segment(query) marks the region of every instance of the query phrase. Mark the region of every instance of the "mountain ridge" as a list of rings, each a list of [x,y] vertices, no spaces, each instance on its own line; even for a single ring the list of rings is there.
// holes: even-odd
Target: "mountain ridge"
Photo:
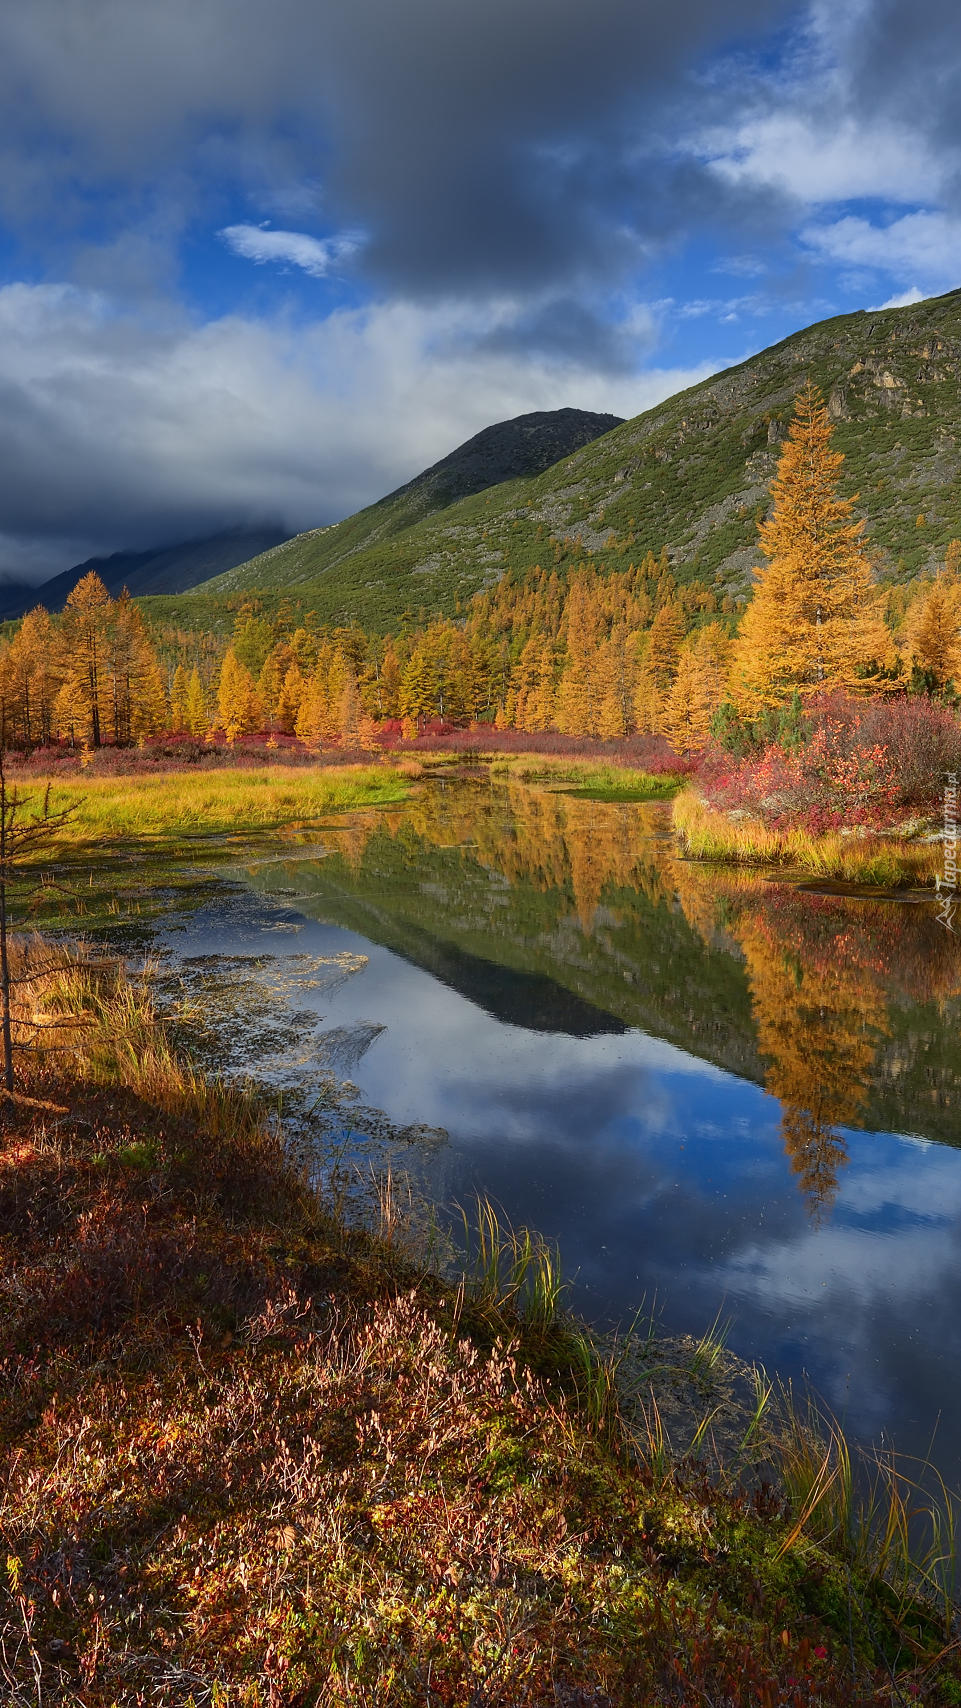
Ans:
[[[387,500],[323,531],[300,535],[202,585],[189,600],[197,619],[254,592],[269,606],[285,595],[311,607],[324,622],[358,621],[372,629],[393,626],[407,613],[455,615],[458,605],[509,569],[559,566],[590,557],[601,567],[615,568],[665,547],[677,581],[704,580],[735,601],[747,595],[758,554],[755,523],[763,510],[796,393],[809,377],[821,388],[835,423],[837,448],[845,453],[841,490],[857,500],[880,575],[906,580],[936,561],[950,538],[961,535],[961,289],[906,307],[836,316],[814,324],[606,432],[536,475],[507,480],[373,539],[369,519]]]
[[[132,596],[176,594],[186,591],[215,575],[292,538],[280,525],[255,528],[239,527],[177,544],[138,551],[123,551],[104,556],[95,556],[35,586],[16,582],[0,586],[0,620],[14,620],[40,604],[53,613],[61,610],[72,590],[86,573],[96,572],[114,597],[126,586]]]

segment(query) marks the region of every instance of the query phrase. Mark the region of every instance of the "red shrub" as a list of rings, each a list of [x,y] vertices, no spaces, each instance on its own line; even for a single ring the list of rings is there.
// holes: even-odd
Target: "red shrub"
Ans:
[[[927,814],[938,808],[947,774],[961,772],[961,725],[952,713],[924,698],[864,702],[836,692],[807,708],[807,740],[790,750],[776,742],[736,763],[716,757],[701,767],[705,796],[711,804],[723,810],[743,807],[777,828],[801,825],[818,833],[845,824],[880,827],[905,814]]]

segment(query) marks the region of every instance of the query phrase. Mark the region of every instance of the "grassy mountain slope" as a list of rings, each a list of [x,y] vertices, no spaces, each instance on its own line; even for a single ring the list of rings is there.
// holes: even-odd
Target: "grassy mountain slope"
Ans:
[[[453,614],[457,604],[507,570],[568,563],[590,556],[600,565],[619,566],[666,545],[678,580],[703,579],[736,596],[746,592],[757,556],[756,520],[763,511],[795,394],[809,376],[822,388],[837,426],[837,447],[846,454],[842,485],[848,496],[857,493],[881,574],[908,579],[937,557],[951,537],[961,534],[961,409],[961,290],[910,307],[841,316],[817,324],[608,432],[534,477],[506,481],[403,526],[395,496],[384,529],[371,530],[379,505],[328,530],[302,535],[205,584],[196,596],[178,602],[177,621],[203,627],[245,592],[259,591],[268,609],[285,594],[328,621],[356,620],[368,627],[391,627],[405,611]]]

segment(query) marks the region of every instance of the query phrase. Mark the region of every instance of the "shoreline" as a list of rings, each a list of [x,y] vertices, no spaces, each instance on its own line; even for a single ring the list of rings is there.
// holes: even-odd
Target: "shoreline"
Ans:
[[[709,806],[695,791],[687,789],[675,799],[671,825],[686,858],[732,866],[780,867],[806,877],[886,889],[927,889],[935,897],[935,881],[943,872],[943,844],[940,839],[921,843],[859,827],[816,834],[802,829],[772,829],[756,817],[733,819],[728,813]]]

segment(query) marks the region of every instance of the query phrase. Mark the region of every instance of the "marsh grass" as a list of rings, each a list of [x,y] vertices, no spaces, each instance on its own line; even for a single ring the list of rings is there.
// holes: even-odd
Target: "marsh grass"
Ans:
[[[672,799],[684,782],[684,776],[667,771],[654,773],[609,763],[585,760],[554,760],[528,755],[507,758],[499,756],[490,760],[490,775],[507,777],[522,782],[549,785],[564,793],[578,798],[612,802],[665,800]]]
[[[72,810],[75,817],[56,840],[57,853],[79,852],[90,846],[136,838],[138,844],[169,843],[204,836],[257,833],[318,820],[330,813],[403,801],[409,784],[392,766],[380,765],[285,771],[277,767],[202,774],[184,773],[138,776],[91,776],[74,779],[31,777],[29,785],[44,789],[49,781],[51,807],[57,811]]]
[[[813,877],[888,889],[931,885],[942,869],[943,853],[939,844],[919,845],[878,835],[844,837],[837,831],[818,835],[802,829],[777,830],[767,827],[757,819],[732,820],[728,815],[710,808],[693,791],[684,791],[673,803],[673,824],[685,854],[690,858],[750,865],[779,865]]]

